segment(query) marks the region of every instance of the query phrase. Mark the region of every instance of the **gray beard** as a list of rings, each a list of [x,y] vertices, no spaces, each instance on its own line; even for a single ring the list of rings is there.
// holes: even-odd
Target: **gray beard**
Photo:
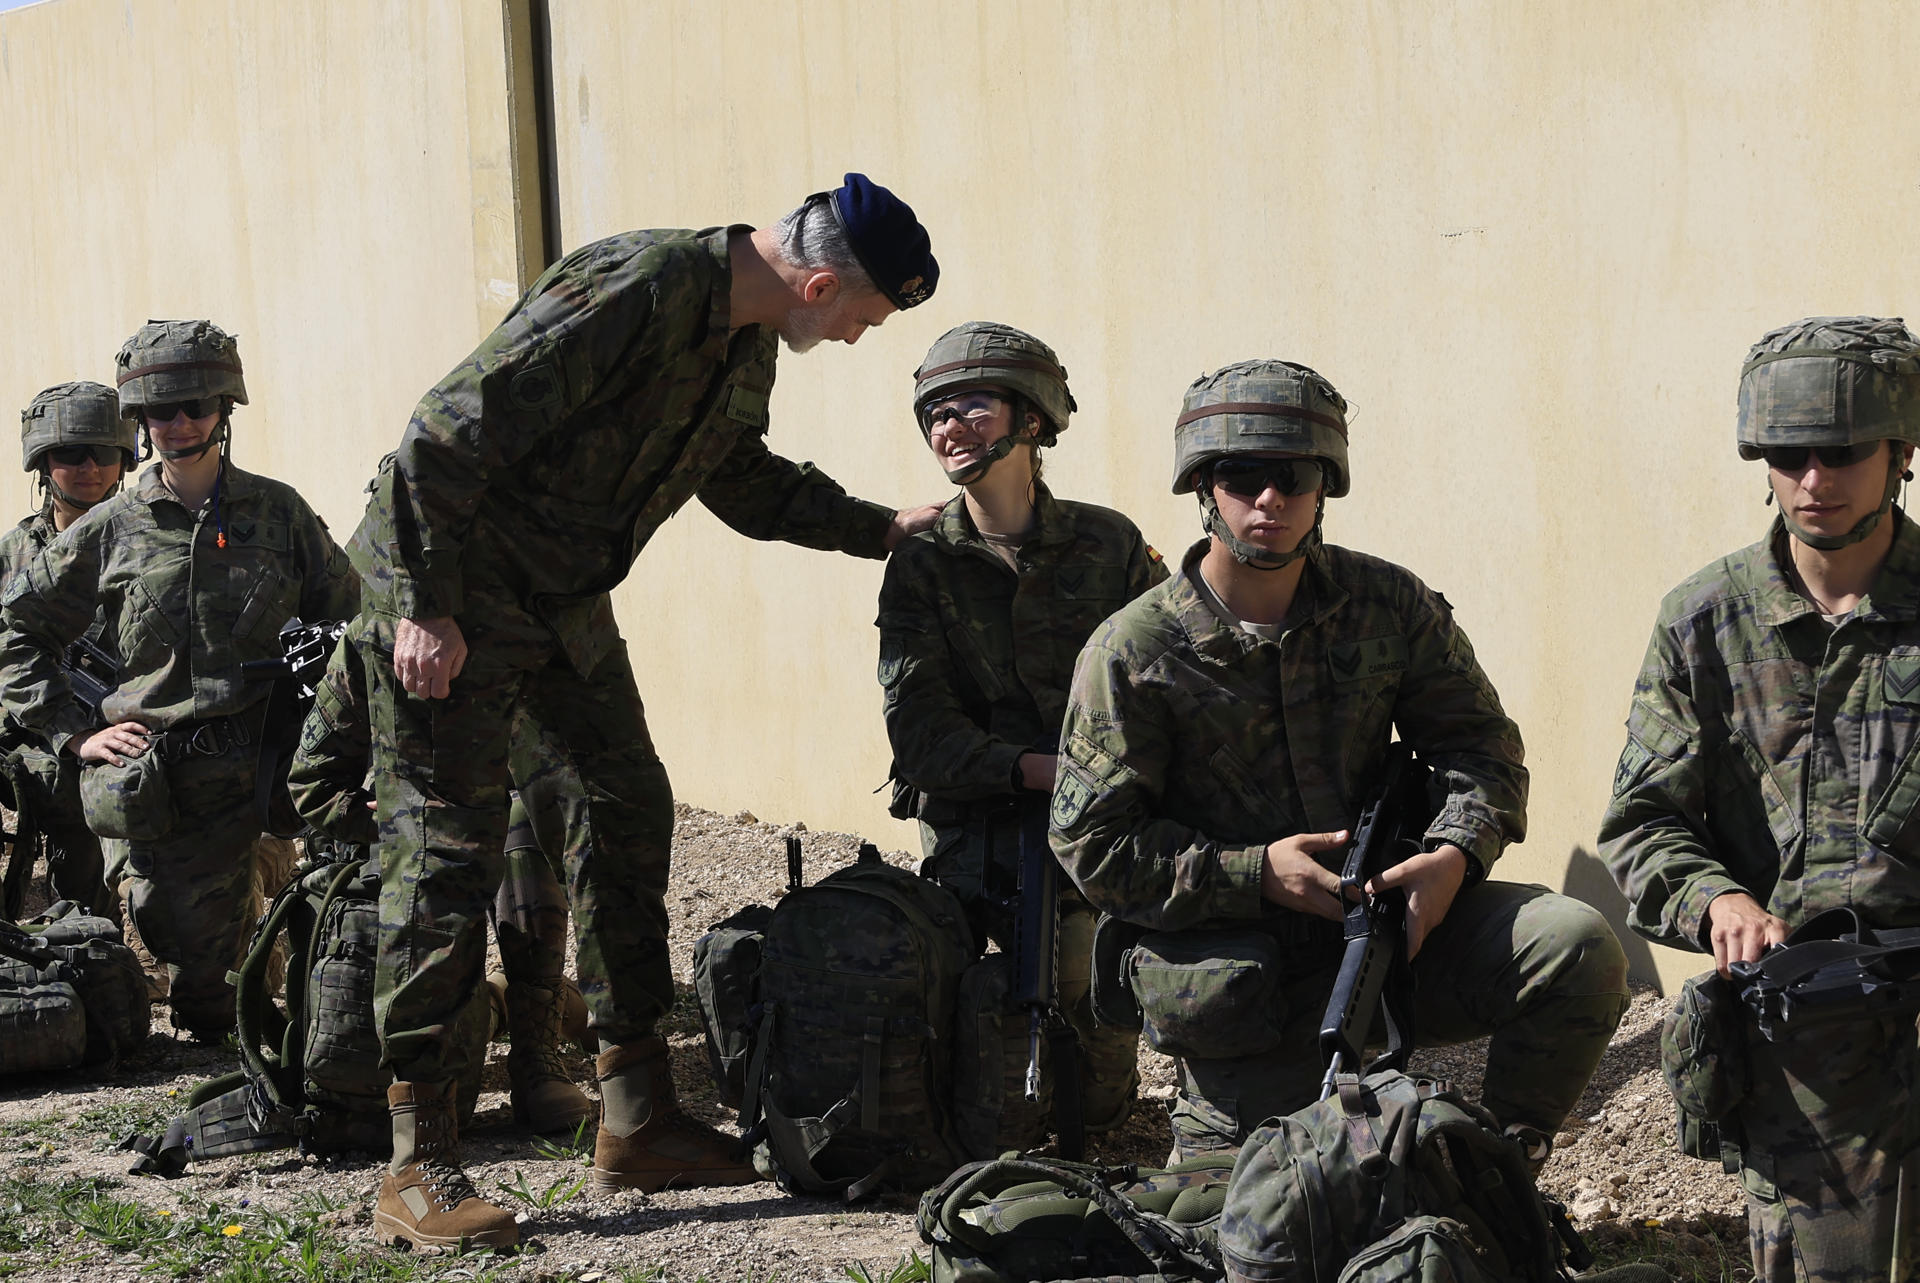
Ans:
[[[818,309],[794,308],[789,311],[777,331],[783,344],[795,355],[803,355],[811,351],[823,341],[828,318]]]

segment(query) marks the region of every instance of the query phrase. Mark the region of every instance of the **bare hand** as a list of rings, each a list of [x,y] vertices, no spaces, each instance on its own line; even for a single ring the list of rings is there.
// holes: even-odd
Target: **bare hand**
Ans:
[[[1370,895],[1393,889],[1402,889],[1407,895],[1406,935],[1408,960],[1417,956],[1428,934],[1443,921],[1463,883],[1468,869],[1468,858],[1462,848],[1445,843],[1433,851],[1414,855],[1371,880],[1366,889]]]
[[[930,504],[916,507],[900,509],[894,513],[883,542],[886,551],[892,552],[903,539],[935,526],[945,506],[938,504]]]
[[[448,696],[451,683],[462,671],[469,651],[461,629],[452,616],[416,620],[401,618],[396,625],[394,660],[395,675],[407,692],[420,697],[440,699]]]
[[[1343,830],[1330,833],[1301,834],[1269,843],[1261,875],[1261,896],[1282,907],[1337,921],[1344,916],[1338,874],[1320,865],[1314,858],[1315,854],[1336,849],[1348,843],[1350,832]]]
[[[1017,759],[1021,777],[1021,787],[1026,790],[1050,793],[1054,787],[1057,771],[1058,755],[1026,752]]]
[[[1722,977],[1730,976],[1730,963],[1756,961],[1769,945],[1783,943],[1789,932],[1787,923],[1769,913],[1751,896],[1743,892],[1728,892],[1717,896],[1709,903],[1707,914],[1716,969]]]
[[[84,738],[75,750],[76,756],[84,761],[106,762],[116,766],[126,764],[122,756],[137,758],[145,754],[149,746],[147,736],[151,734],[147,727],[135,721],[126,721],[108,727]]]

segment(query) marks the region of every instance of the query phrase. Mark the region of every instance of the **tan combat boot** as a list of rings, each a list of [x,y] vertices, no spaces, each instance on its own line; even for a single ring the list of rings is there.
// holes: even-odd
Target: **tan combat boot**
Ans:
[[[603,1050],[595,1062],[602,1095],[601,1123],[596,1138],[591,1190],[598,1196],[629,1188],[651,1193],[668,1188],[744,1184],[763,1179],[742,1153],[739,1140],[686,1116],[679,1108],[674,1090],[665,1040],[656,1036]]]
[[[513,1114],[516,1124],[538,1133],[571,1131],[593,1112],[592,1102],[570,1079],[560,1052],[564,1018],[564,995],[560,987],[521,982],[507,984],[504,995],[511,1046],[507,1058]]]
[[[457,1162],[456,1104],[452,1084],[395,1082],[387,1091],[393,1131],[393,1156],[380,1190],[374,1218],[377,1240],[398,1246],[511,1248],[517,1244],[517,1227],[513,1213],[482,1200]]]

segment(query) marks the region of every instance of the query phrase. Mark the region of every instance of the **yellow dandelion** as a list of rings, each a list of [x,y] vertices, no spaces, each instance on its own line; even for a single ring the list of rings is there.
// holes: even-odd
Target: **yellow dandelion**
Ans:
[[[226,1237],[233,1237],[242,1234],[242,1227],[238,1224],[228,1224],[221,1231],[222,1235]]]
[[[1658,1228],[1662,1226],[1663,1222],[1660,1218],[1646,1218],[1643,1222],[1643,1226],[1647,1228]]]
[[[163,1217],[170,1217],[175,1214],[169,1209],[156,1209],[154,1214]]]

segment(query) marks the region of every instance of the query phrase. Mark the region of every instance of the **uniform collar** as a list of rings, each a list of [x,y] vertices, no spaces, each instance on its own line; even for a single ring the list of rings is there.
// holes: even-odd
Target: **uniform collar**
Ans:
[[[1199,540],[1183,554],[1180,573],[1175,575],[1168,603],[1196,652],[1223,662],[1234,662],[1257,646],[1268,643],[1245,630],[1222,619],[1205,600],[1195,584],[1201,560],[1211,546],[1211,537]],[[1312,612],[1294,628],[1317,626],[1337,612],[1350,596],[1332,576],[1324,543],[1308,550],[1300,590],[1309,594]]]
[[[730,329],[730,296],[732,272],[728,239],[735,232],[750,233],[756,229],[747,224],[735,224],[704,229],[695,235],[707,252],[716,269],[711,288],[708,313],[708,337],[725,339]]]
[[[1853,612],[1854,617],[1909,621],[1920,615],[1920,528],[1896,505],[1890,514],[1895,523],[1894,540],[1870,590]],[[1783,561],[1791,535],[1778,515],[1750,566],[1756,621],[1773,627],[1818,612],[1816,605],[1793,589]]]
[[[180,506],[179,501],[162,480],[162,465],[157,460],[142,471],[131,492],[134,499],[150,506],[157,502],[164,501]],[[228,462],[223,465],[225,472],[219,492],[223,503],[229,505],[252,496],[259,488],[260,479]]]
[[[1022,546],[1052,546],[1071,542],[1074,536],[1067,514],[1042,481],[1035,481],[1035,526]],[[965,506],[965,492],[963,488],[947,504],[934,528],[937,541],[943,548],[955,553],[968,549],[987,549],[987,544],[976,528]]]

